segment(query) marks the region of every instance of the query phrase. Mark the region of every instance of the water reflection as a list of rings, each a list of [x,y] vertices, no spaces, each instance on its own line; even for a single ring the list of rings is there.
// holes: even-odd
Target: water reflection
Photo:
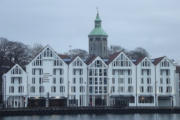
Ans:
[[[180,114],[121,114],[123,115],[113,114],[98,115],[92,114],[94,115],[83,114],[81,115],[55,115],[39,116],[12,116],[0,117],[0,120],[113,120],[111,119],[116,120],[180,120]]]

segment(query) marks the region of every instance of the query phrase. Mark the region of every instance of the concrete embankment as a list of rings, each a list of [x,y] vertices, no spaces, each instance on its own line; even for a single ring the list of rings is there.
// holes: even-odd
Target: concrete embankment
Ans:
[[[168,114],[175,113],[180,113],[180,108],[171,108],[163,107],[165,108],[149,107],[145,107],[147,108],[141,107],[131,107],[123,108],[105,107],[73,107],[69,108],[70,107],[66,108],[27,108],[9,109],[0,109],[0,114],[1,116],[14,115],[43,115],[60,114],[109,114],[130,114],[139,113],[143,114],[160,113]]]

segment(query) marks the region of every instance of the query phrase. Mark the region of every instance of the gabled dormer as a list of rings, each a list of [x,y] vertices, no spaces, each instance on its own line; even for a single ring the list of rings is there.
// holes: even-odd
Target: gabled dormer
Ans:
[[[62,65],[66,64],[63,60],[62,58],[61,60],[61,57],[48,45],[46,45],[34,58],[29,64],[29,65],[31,64],[33,66],[42,66],[43,64],[43,60],[51,60],[49,61],[53,60],[54,61],[53,64],[55,66],[64,66]]]
[[[109,65],[112,65],[114,67],[131,67],[133,64],[134,66],[134,64],[124,52],[119,52],[117,53],[113,53],[115,54],[111,55],[109,59],[111,59],[109,61]]]
[[[174,63],[169,59],[165,56],[157,58],[156,58],[153,60],[154,62],[153,61],[154,65],[162,67],[167,67],[174,66]]]
[[[91,62],[91,64],[90,62],[88,66],[90,67],[94,67],[99,68],[97,67],[101,68],[105,68],[108,67],[107,64],[103,61],[104,60],[100,58],[102,57],[96,56],[98,57],[94,57],[94,58]]]
[[[151,60],[152,59],[150,59],[147,57],[142,57],[144,58],[139,58],[141,59],[137,60],[135,64],[142,67],[151,67],[153,65],[154,67],[154,65]]]
[[[26,73],[22,67],[20,65],[16,64],[5,74],[17,75],[21,75],[25,73]]]
[[[73,58],[69,65],[73,66],[74,67],[81,67],[85,65],[84,61],[78,56],[77,56]]]

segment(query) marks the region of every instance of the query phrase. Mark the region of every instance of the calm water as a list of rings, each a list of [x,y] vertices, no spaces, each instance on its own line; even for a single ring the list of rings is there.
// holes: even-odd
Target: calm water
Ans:
[[[108,114],[104,115],[56,115],[40,116],[12,116],[14,117],[8,116],[4,117],[0,117],[0,120],[180,120],[180,114],[133,114],[117,115],[111,114]]]

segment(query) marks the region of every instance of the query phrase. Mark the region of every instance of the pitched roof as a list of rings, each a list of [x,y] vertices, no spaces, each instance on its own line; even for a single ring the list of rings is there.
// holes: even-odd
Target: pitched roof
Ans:
[[[58,56],[62,59],[70,59],[70,56],[63,54],[58,54]]]
[[[109,60],[108,60],[107,64],[109,64],[122,52],[120,51],[121,52],[116,52],[109,56]]]
[[[88,65],[93,62],[96,58],[98,56],[89,56],[89,59],[88,57],[85,63]]]
[[[58,54],[58,55],[65,63],[69,64],[71,61],[71,57],[67,55],[63,54]]]
[[[138,59],[133,63],[136,65],[137,65],[146,57],[142,57]]]
[[[161,62],[162,59],[166,57],[164,55],[163,57],[155,58],[153,62],[156,66],[159,62]]]

